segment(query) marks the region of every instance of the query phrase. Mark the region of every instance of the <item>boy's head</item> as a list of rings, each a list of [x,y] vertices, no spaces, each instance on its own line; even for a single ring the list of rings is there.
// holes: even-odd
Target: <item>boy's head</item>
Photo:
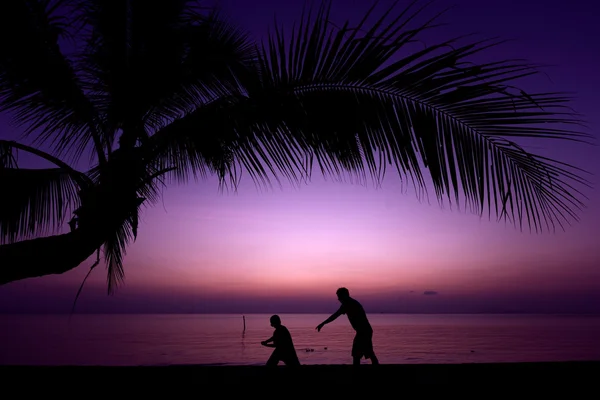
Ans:
[[[348,289],[344,287],[340,287],[342,288],[337,289],[336,294],[340,302],[344,302],[346,300],[350,298]]]
[[[279,316],[278,315],[274,315],[270,317],[270,323],[272,327],[276,328],[279,326],[281,326],[281,320]]]

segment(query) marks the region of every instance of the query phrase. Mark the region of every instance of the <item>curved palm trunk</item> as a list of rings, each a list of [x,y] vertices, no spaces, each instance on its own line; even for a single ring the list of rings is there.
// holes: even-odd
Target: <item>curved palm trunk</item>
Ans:
[[[0,246],[0,285],[23,279],[55,274],[61,274],[77,267],[96,251],[102,245],[103,241],[98,235],[83,234],[80,229],[65,234],[27,240]]]

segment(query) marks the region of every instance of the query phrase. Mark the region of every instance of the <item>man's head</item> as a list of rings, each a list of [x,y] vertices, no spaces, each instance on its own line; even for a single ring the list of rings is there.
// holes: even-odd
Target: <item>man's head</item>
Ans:
[[[346,300],[350,298],[348,289],[344,287],[340,287],[342,288],[337,289],[336,294],[338,298],[339,301],[343,303]]]
[[[274,315],[270,317],[270,322],[271,326],[275,328],[281,325],[281,320],[279,316],[278,315]]]

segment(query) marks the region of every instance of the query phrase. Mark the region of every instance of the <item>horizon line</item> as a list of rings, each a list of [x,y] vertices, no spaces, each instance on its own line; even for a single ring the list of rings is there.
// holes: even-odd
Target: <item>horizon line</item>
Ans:
[[[247,315],[273,315],[273,312],[249,312],[245,313],[241,312],[78,312],[72,313],[66,312],[53,312],[49,313],[41,312],[0,312],[0,315],[57,315],[152,315],[236,315],[240,316]],[[368,312],[367,315],[379,315],[383,314],[388,315],[552,315],[556,316],[560,315],[567,316],[571,315],[580,316],[600,316],[600,312],[521,312],[518,311],[514,312],[416,312]],[[332,313],[328,312],[281,312],[276,314],[313,315],[328,315]]]

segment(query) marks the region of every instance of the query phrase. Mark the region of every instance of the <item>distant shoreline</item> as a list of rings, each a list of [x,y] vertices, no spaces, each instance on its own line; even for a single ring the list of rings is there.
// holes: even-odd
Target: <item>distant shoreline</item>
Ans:
[[[148,312],[78,312],[71,314],[67,311],[63,312],[54,312],[50,313],[38,312],[0,312],[0,317],[4,315],[11,316],[17,315],[42,316],[49,315],[55,316],[62,315],[60,316],[96,315],[190,315],[230,315],[234,316],[251,315],[272,315],[273,312],[201,312],[170,312],[166,313]],[[535,316],[563,316],[600,317],[600,313],[560,313],[540,312],[536,313],[526,312],[505,312],[455,313],[449,312],[427,313],[401,312],[384,312],[370,311],[368,315],[446,315],[450,316],[473,315],[520,315],[524,316],[528,315]],[[332,312],[330,310],[321,312],[289,312],[281,311],[277,314],[286,315],[328,315]]]

